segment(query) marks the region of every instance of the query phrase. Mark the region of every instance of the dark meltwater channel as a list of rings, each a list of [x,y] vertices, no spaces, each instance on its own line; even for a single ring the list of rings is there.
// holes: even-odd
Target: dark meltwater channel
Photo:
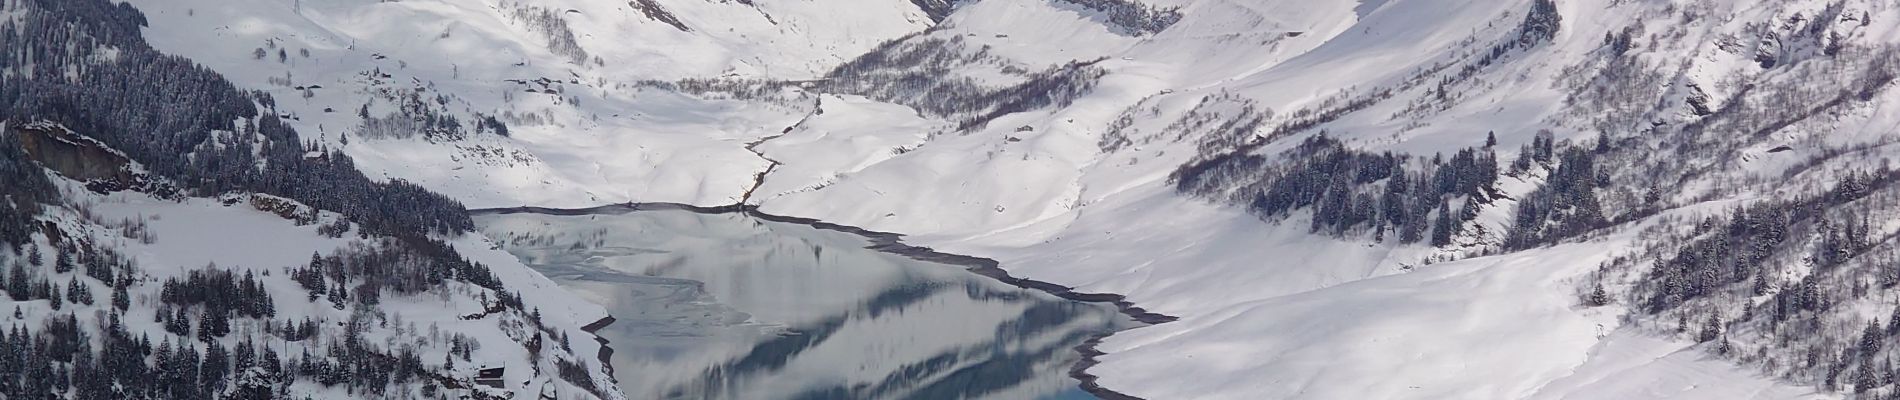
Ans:
[[[766,221],[741,213],[707,214],[681,210],[604,209],[592,214],[485,213],[476,217],[484,232],[515,256],[576,293],[606,307],[617,320],[598,332],[613,348],[610,360],[620,387],[631,398],[732,399],[1093,399],[1068,372],[1082,357],[1076,348],[1095,336],[1136,325],[1109,304],[1072,301],[972,273],[959,266],[925,262],[865,248],[869,241],[853,234],[788,223]]]

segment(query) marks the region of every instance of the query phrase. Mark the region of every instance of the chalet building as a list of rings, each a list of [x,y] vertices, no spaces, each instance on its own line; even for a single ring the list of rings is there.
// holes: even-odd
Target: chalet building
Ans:
[[[487,386],[499,389],[505,389],[505,384],[503,380],[505,373],[505,367],[496,367],[492,368],[484,368],[479,370],[475,380],[476,384]]]

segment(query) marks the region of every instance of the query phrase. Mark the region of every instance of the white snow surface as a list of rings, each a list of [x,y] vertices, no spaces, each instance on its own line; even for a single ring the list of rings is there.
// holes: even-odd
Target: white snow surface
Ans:
[[[583,47],[604,63],[568,63],[492,2],[327,0],[302,1],[129,0],[153,18],[147,35],[159,49],[191,57],[247,86],[272,92],[306,138],[344,147],[369,174],[418,182],[480,208],[524,205],[575,207],[624,202],[675,202],[709,206],[746,202],[768,212],[912,235],[907,240],[951,252],[995,258],[1016,275],[1074,286],[1080,291],[1121,293],[1143,307],[1182,319],[1111,336],[1096,372],[1108,388],[1146,398],[1776,399],[1833,397],[1715,359],[1680,338],[1657,337],[1619,326],[1618,309],[1577,307],[1576,280],[1629,243],[1627,229],[1581,243],[1431,264],[1441,250],[1312,235],[1302,216],[1269,223],[1233,208],[1177,195],[1167,175],[1195,155],[1195,140],[1171,137],[1167,127],[1209,97],[1231,93],[1270,111],[1268,129],[1297,112],[1391,88],[1391,97],[1317,127],[1359,149],[1430,154],[1482,143],[1485,132],[1497,133],[1505,160],[1539,128],[1564,138],[1587,137],[1593,129],[1564,111],[1566,69],[1598,54],[1604,34],[1641,20],[1659,33],[1671,19],[1642,19],[1662,2],[1559,1],[1564,27],[1553,44],[1515,53],[1451,87],[1444,107],[1413,107],[1430,98],[1425,89],[1513,34],[1530,0],[1165,0],[1153,4],[1180,7],[1184,20],[1159,34],[1136,37],[1116,32],[1071,4],[1042,0],[969,1],[935,28],[908,1],[717,2],[658,0],[694,29],[683,33],[612,2],[536,1],[563,14]],[[907,107],[855,96],[785,90],[765,101],[687,95],[636,85],[637,81],[688,78],[810,78],[880,42],[927,29],[929,37],[957,36],[1029,69],[1097,58],[1109,72],[1092,92],[1069,105],[1006,115],[967,133]],[[1714,0],[1695,3],[1721,14],[1635,56],[1714,92],[1718,104],[1737,90],[1724,77],[1763,73],[1746,58],[1715,45],[1753,21],[1784,19],[1793,2],[1809,9],[1821,1]],[[451,112],[544,115],[540,124],[511,124],[512,136],[477,135],[463,141],[352,138],[366,96],[387,88],[422,88],[455,96]],[[1856,1],[1878,20],[1853,36],[1871,42],[1895,42],[1898,11]],[[1838,126],[1886,130],[1900,115],[1883,106],[1840,117]],[[1125,132],[1144,141],[1111,153],[1096,144],[1123,115],[1134,117]],[[312,56],[254,60],[249,50],[273,39],[285,49],[310,48]],[[504,80],[555,79],[560,95],[524,93],[529,86]],[[1832,128],[1797,125],[1776,134],[1794,139]],[[1751,172],[1776,173],[1789,161],[1750,164]],[[1481,220],[1504,224],[1509,210],[1495,209]],[[1299,141],[1284,138],[1257,151],[1271,153]],[[288,86],[324,85],[308,99]],[[393,77],[368,81],[359,74],[373,69]],[[1516,180],[1504,189],[1519,194],[1531,183]],[[1829,141],[1858,142],[1874,138],[1841,136]],[[270,82],[289,73],[292,85]]]
[[[316,225],[299,225],[283,217],[251,207],[248,195],[233,195],[233,205],[207,198],[159,199],[133,192],[100,195],[85,191],[75,182],[62,180],[68,198],[85,209],[61,208],[48,215],[68,233],[85,236],[68,238],[111,248],[137,262],[142,282],[131,288],[132,305],[122,318],[129,330],[150,335],[154,342],[191,341],[167,333],[155,317],[161,284],[166,278],[183,278],[191,271],[215,269],[255,274],[271,293],[277,315],[269,321],[246,318],[233,319],[231,335],[219,340],[229,349],[245,337],[267,339],[262,322],[301,321],[310,317],[321,323],[317,337],[299,342],[271,342],[289,360],[307,350],[322,357],[325,345],[344,336],[343,322],[359,311],[370,315],[371,328],[361,333],[366,341],[391,352],[401,346],[415,346],[420,357],[430,363],[447,358],[446,334],[466,334],[482,346],[471,361],[457,360],[458,369],[445,372],[453,378],[472,379],[478,368],[513,365],[504,376],[509,383],[503,398],[535,399],[544,391],[574,395],[585,392],[550,374],[538,374],[528,367],[529,354],[508,332],[520,329],[521,321],[495,316],[466,320],[460,316],[485,312],[477,296],[488,296],[488,290],[456,281],[414,296],[385,292],[376,311],[361,310],[358,304],[340,310],[325,300],[305,301],[306,291],[290,278],[289,268],[307,265],[312,253],[327,254],[350,245],[376,245],[350,235],[340,239],[320,235]],[[575,297],[475,233],[448,239],[466,258],[488,265],[508,290],[521,293],[525,305],[541,310],[544,325],[573,337],[569,355],[549,355],[539,368],[553,371],[552,356],[585,361],[591,367],[601,347],[579,328],[608,316],[603,308]],[[68,304],[66,311],[52,311],[45,300],[18,302],[31,320],[68,313],[87,318],[104,318],[110,307],[111,287],[95,286],[93,304]],[[289,388],[292,397],[335,398],[353,396],[342,387],[326,387],[307,382]],[[148,242],[120,235],[120,226],[140,221],[155,240]],[[53,273],[49,266],[39,274],[57,283],[72,280],[84,271]],[[389,395],[421,395],[399,387]],[[330,222],[341,216],[324,211],[320,219]],[[605,371],[596,371],[598,381],[607,382]]]

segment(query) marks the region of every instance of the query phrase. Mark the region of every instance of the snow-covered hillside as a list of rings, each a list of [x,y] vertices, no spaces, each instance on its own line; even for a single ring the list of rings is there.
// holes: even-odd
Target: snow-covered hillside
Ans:
[[[431,246],[373,233],[344,216],[273,195],[232,193],[215,198],[185,197],[159,190],[101,190],[116,177],[73,180],[75,169],[28,172],[52,175],[59,202],[42,207],[35,226],[1,255],[9,267],[5,280],[15,358],[6,370],[8,397],[133,398],[431,397],[530,398],[546,395],[618,397],[601,389],[609,380],[597,356],[603,349],[584,328],[608,317],[600,307],[573,296],[476,235],[451,235]],[[55,145],[29,140],[32,161],[8,147],[8,165],[61,165]],[[505,383],[491,389],[469,384],[481,369],[501,369]],[[0,141],[14,146],[34,128],[6,127]],[[124,170],[143,173],[144,167],[133,163]],[[41,185],[9,179],[8,185]]]
[[[611,385],[600,347],[588,330],[607,318],[603,309],[577,298],[472,233],[473,224],[461,203],[402,181],[376,181],[363,176],[347,155],[300,139],[268,94],[240,90],[220,74],[151,48],[139,33],[147,19],[133,7],[104,0],[0,3],[0,154],[0,253],[9,326],[0,339],[7,355],[0,368],[0,398],[173,398],[177,399],[358,398],[624,398]]]
[[[744,149],[747,143],[782,131],[810,112],[812,99],[757,103],[695,98],[653,88],[654,83],[689,78],[809,79],[882,41],[926,28],[933,20],[913,4],[897,0],[873,4],[829,1],[809,2],[488,2],[346,0],[342,1],[268,1],[237,4],[215,1],[131,1],[152,21],[145,34],[157,48],[212,67],[241,85],[273,93],[305,139],[333,144],[356,157],[366,172],[418,181],[477,206],[554,205],[579,206],[639,200],[734,204],[753,186],[752,174],[769,163]]]
[[[313,253],[330,257],[363,257],[362,251],[387,245],[376,240],[332,238],[318,232],[318,225],[303,225],[261,209],[270,197],[238,198],[229,205],[214,199],[189,199],[177,202],[130,193],[101,196],[74,191],[78,214],[60,215],[62,231],[86,235],[61,239],[64,246],[94,246],[124,255],[137,268],[129,294],[132,306],[120,315],[129,331],[149,335],[150,340],[194,347],[189,338],[171,338],[158,315],[171,307],[149,307],[149,303],[173,303],[161,293],[173,279],[185,283],[189,274],[211,271],[257,276],[274,304],[274,318],[232,320],[229,337],[213,341],[230,350],[253,340],[265,340],[275,353],[294,364],[300,359],[320,362],[327,355],[336,363],[375,362],[334,353],[336,346],[363,346],[396,358],[392,370],[411,359],[429,365],[424,376],[395,381],[391,388],[356,385],[317,385],[328,370],[311,369],[293,373],[321,377],[311,381],[295,382],[295,376],[274,378],[294,383],[286,394],[294,397],[427,396],[437,378],[444,384],[473,377],[480,368],[509,367],[504,390],[486,394],[529,399],[544,393],[562,393],[572,396],[587,392],[551,374],[558,362],[596,366],[600,346],[579,328],[608,316],[600,307],[574,297],[474,235],[454,242],[473,261],[490,265],[497,278],[538,314],[539,321],[512,310],[501,310],[488,298],[502,293],[460,282],[416,293],[375,293],[377,286],[348,287],[340,281],[332,291],[351,290],[351,295],[307,302],[294,270],[311,266]],[[67,313],[102,319],[113,307],[105,300],[110,286],[96,286],[94,304],[68,304],[65,311],[49,309],[44,301],[17,302],[30,320]],[[271,340],[278,321],[316,324],[312,339],[283,342]],[[80,281],[78,272],[40,275],[54,282]],[[545,349],[518,345],[544,332]],[[139,237],[125,237],[126,226],[135,226]],[[608,382],[604,371],[588,379]],[[471,348],[463,354],[450,353],[464,345]],[[341,373],[357,373],[349,368],[336,368]],[[213,329],[200,322],[198,330]]]
[[[910,241],[957,253],[995,258],[1017,275],[1114,294],[1181,320],[1111,336],[1096,372],[1108,388],[1146,398],[1785,398],[1891,392],[1891,346],[1865,346],[1861,326],[1891,322],[1886,260],[1894,229],[1885,164],[1900,116],[1893,103],[1900,6],[1869,0],[1554,1],[1550,0],[976,0],[951,3],[868,0],[789,2],[644,0],[627,3],[566,1],[129,0],[151,20],[142,33],[160,50],[189,57],[246,88],[268,92],[303,140],[347,153],[367,175],[411,181],[477,208],[530,205],[568,208],[629,201],[729,205],[910,235]],[[1736,207],[1760,203],[1784,210],[1763,225]],[[1710,241],[1708,253],[1677,252],[1676,243]]]

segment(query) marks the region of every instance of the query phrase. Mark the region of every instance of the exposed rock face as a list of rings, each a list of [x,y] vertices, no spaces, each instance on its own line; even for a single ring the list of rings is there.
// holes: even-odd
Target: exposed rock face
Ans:
[[[15,128],[14,133],[19,135],[29,156],[46,167],[69,178],[85,181],[120,178],[130,178],[127,168],[129,161],[126,157],[90,139],[79,135],[57,124],[45,123],[34,123]]]
[[[654,0],[636,0],[628,2],[628,5],[641,12],[650,19],[664,23],[677,29],[682,32],[690,32],[691,30],[674,15]]]
[[[274,214],[289,220],[303,222],[315,214],[315,210],[292,200],[277,196],[262,194],[251,194],[249,202],[254,209]]]
[[[1554,40],[1562,25],[1562,17],[1553,0],[1539,0],[1534,2],[1522,25],[1520,35],[1520,43],[1527,47],[1540,43],[1549,42]]]
[[[911,2],[917,6],[934,22],[942,22],[955,8],[957,1],[953,0],[911,0]]]
[[[84,182],[89,190],[102,193],[123,190],[136,190],[160,197],[170,197],[178,195],[177,189],[169,184],[155,181],[141,171],[128,157],[96,140],[77,133],[58,124],[42,122],[35,122],[11,128],[13,134],[19,137],[29,158],[62,176]]]

